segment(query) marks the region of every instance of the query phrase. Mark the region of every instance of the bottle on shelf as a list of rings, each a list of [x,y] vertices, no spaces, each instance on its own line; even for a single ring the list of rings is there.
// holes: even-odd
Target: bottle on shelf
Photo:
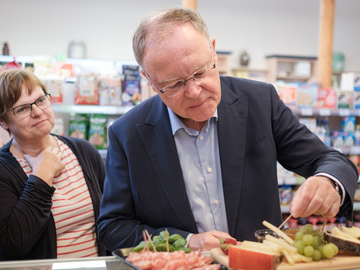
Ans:
[[[10,55],[9,51],[9,47],[7,42],[5,42],[2,49],[2,54],[5,55]]]

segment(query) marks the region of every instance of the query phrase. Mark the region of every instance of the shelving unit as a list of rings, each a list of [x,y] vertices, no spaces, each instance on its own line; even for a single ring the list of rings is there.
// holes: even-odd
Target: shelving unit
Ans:
[[[272,83],[281,80],[288,82],[305,82],[311,79],[316,77],[316,69],[317,57],[296,56],[278,55],[270,55],[266,56],[267,74],[267,81]]]

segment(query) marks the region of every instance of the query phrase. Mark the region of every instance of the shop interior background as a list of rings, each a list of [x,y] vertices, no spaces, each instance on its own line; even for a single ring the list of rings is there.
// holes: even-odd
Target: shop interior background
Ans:
[[[0,43],[9,42],[10,54],[20,56],[46,55],[54,57],[58,54],[67,54],[68,46],[71,41],[83,41],[86,45],[86,52],[87,58],[92,59],[134,61],[132,49],[132,36],[135,29],[143,17],[150,12],[167,6],[182,5],[182,0],[103,0],[99,1],[91,0],[65,0],[61,1],[49,0],[13,0],[9,1],[1,0],[0,5],[1,16],[0,37]],[[231,51],[231,66],[239,66],[239,56],[242,50],[246,50],[250,56],[250,68],[264,68],[266,55],[276,54],[310,56],[317,56],[319,40],[320,6],[321,0],[219,0],[198,0],[198,10],[207,23],[211,34],[217,39],[216,47],[217,51]],[[345,57],[345,71],[360,71],[360,52],[359,48],[360,40],[359,30],[360,26],[360,0],[336,0],[334,31],[333,51],[343,53]]]

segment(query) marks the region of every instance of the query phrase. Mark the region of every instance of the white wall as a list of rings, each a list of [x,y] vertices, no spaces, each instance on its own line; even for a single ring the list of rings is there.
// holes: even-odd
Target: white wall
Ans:
[[[182,0],[59,0],[0,0],[0,43],[9,42],[10,53],[21,56],[42,55],[54,56],[58,53],[67,53],[67,46],[71,40],[83,40],[87,45],[87,52],[88,58],[97,59],[108,59],[130,61],[134,61],[131,44],[133,33],[142,17],[149,12],[163,7],[182,4]],[[208,24],[211,33],[217,40],[217,50],[232,51],[231,61],[233,66],[237,66],[240,52],[245,49],[251,56],[250,67],[255,68],[265,68],[265,56],[271,54],[288,54],[293,55],[316,56],[318,52],[318,38],[320,6],[320,0],[198,0],[198,9],[201,14]],[[351,71],[360,71],[360,65],[360,0],[336,0],[336,8],[334,32],[334,50],[345,54],[345,69]]]

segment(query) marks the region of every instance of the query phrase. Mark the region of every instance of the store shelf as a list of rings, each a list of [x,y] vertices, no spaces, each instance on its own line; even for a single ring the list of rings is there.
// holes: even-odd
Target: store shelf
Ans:
[[[341,109],[320,108],[292,108],[292,111],[296,114],[300,116],[338,116],[342,117],[351,116],[360,116],[360,110],[358,109],[345,109],[341,108]]]
[[[63,113],[79,113],[94,114],[98,113],[100,114],[115,115],[119,115],[123,114],[127,112],[134,107],[132,106],[110,106],[88,105],[68,105],[56,104],[52,104],[52,107],[54,112]]]

